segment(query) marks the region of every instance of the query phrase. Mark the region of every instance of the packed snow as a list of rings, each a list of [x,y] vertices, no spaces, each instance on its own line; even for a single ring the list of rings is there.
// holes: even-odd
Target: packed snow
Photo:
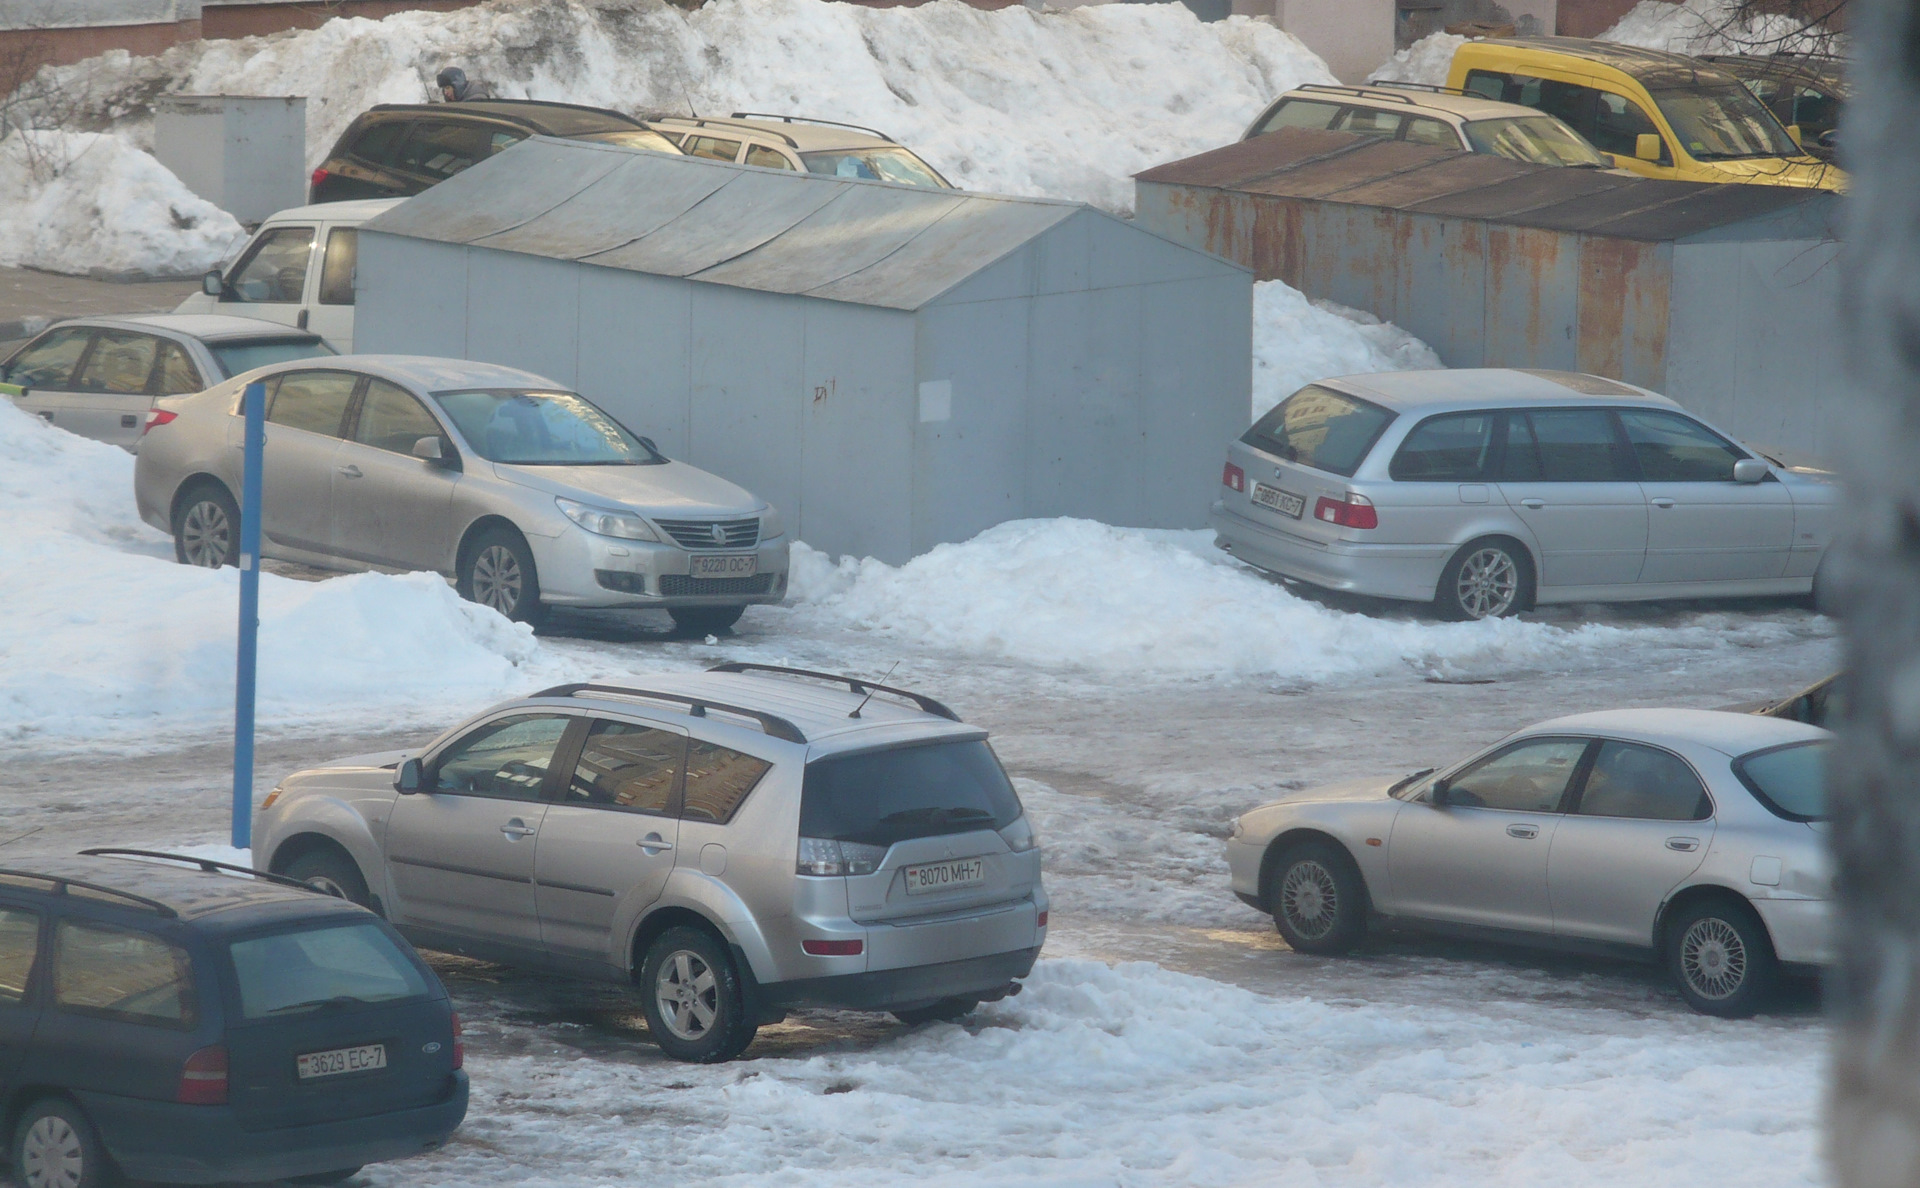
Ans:
[[[1366,312],[1323,300],[1309,300],[1303,293],[1277,280],[1256,283],[1254,306],[1252,417],[1256,419],[1306,383],[1327,377],[1387,371],[1434,369],[1444,366],[1432,349],[1409,333]]]
[[[1754,54],[1820,52],[1844,52],[1844,39],[1827,32],[1824,27],[1782,14],[1754,10],[1763,7],[1736,0],[1685,0],[1681,4],[1660,0],[1641,0],[1609,30],[1599,36],[1601,40],[1684,54]]]
[[[1397,51],[1370,75],[1370,81],[1406,81],[1438,86],[1445,85],[1455,50],[1470,39],[1460,35],[1438,32],[1422,38],[1405,48]]]

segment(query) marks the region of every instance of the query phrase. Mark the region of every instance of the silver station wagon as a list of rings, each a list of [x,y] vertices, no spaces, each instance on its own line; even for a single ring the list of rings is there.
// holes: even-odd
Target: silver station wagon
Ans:
[[[1704,1013],[1740,1017],[1762,1006],[1781,965],[1817,966],[1829,962],[1831,874],[1825,846],[1823,766],[1832,735],[1804,723],[1718,711],[1653,709],[1591,713],[1542,722],[1440,771],[1305,791],[1246,813],[1234,822],[1227,850],[1233,889],[1241,899],[1271,914],[1288,945],[1306,953],[1344,953],[1364,940],[1371,916],[1457,934],[1639,956],[1655,955],[1668,966],[1688,1003]]]
[[[491,709],[450,730],[421,751],[359,757],[287,777],[258,809],[254,848],[270,870],[312,882],[376,909],[419,946],[639,987],[652,1036],[671,1057],[700,1062],[728,1060],[746,1048],[758,1026],[801,1004],[891,1012],[907,1022],[950,1018],[1016,991],[1038,956],[1049,920],[1037,838],[985,735],[934,699],[854,678],[735,662],[704,673],[660,675],[636,685],[566,685]]]
[[[1260,569],[1327,589],[1432,604],[1444,618],[1497,618],[1552,602],[1810,594],[1831,537],[1839,490],[1832,475],[1773,463],[1656,393],[1598,377],[1557,371],[1465,369],[1370,374],[1322,380],[1295,392],[1230,445],[1211,519],[1219,547]]]

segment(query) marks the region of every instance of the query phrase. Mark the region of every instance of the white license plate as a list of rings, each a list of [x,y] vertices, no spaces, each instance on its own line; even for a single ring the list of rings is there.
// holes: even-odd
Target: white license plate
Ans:
[[[757,572],[757,555],[732,555],[728,556],[697,556],[690,559],[690,576],[697,578],[717,578],[754,576]]]
[[[374,1070],[386,1067],[386,1052],[383,1044],[371,1044],[305,1054],[296,1056],[298,1078],[307,1079]]]
[[[984,858],[972,858],[935,863],[907,866],[903,870],[907,894],[923,894],[975,886],[984,883]]]
[[[1259,483],[1255,483],[1252,496],[1253,501],[1295,519],[1301,518],[1304,508],[1304,497]]]

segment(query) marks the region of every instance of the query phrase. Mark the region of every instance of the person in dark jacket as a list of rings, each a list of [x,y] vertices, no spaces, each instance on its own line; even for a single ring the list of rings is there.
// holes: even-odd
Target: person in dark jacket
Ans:
[[[446,67],[437,74],[436,83],[443,101],[451,103],[471,99],[488,98],[488,88],[483,84],[470,81],[460,67]]]

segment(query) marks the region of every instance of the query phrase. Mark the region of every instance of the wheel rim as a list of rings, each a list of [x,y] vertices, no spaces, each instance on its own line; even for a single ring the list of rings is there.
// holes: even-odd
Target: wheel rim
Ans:
[[[502,545],[489,545],[476,556],[473,568],[472,587],[474,600],[510,616],[519,605],[523,591],[524,579],[518,559],[509,548]]]
[[[710,966],[697,952],[679,950],[672,953],[662,962],[656,975],[656,999],[662,1021],[673,1035],[684,1041],[697,1041],[709,1033],[719,1013],[717,980]]]
[[[79,1135],[66,1119],[55,1115],[45,1115],[36,1120],[29,1129],[22,1145],[20,1175],[27,1188],[77,1188],[85,1172],[85,1158]]]
[[[183,553],[188,564],[217,569],[227,563],[232,545],[232,524],[224,508],[214,501],[205,500],[192,504],[182,518],[180,534]]]
[[[1474,552],[1461,564],[1456,585],[1457,598],[1462,608],[1473,620],[1502,615],[1512,608],[1518,593],[1519,577],[1517,565],[1507,552],[1499,548],[1487,547]]]
[[[1723,919],[1709,917],[1694,922],[1683,935],[1680,948],[1681,973],[1689,988],[1700,997],[1711,1000],[1723,1000],[1737,993],[1745,981],[1749,965],[1747,946],[1736,928]]]
[[[1280,898],[1281,910],[1289,926],[1303,938],[1309,940],[1320,940],[1332,931],[1337,921],[1340,905],[1337,885],[1330,871],[1317,860],[1305,860],[1289,868],[1282,882]]]

